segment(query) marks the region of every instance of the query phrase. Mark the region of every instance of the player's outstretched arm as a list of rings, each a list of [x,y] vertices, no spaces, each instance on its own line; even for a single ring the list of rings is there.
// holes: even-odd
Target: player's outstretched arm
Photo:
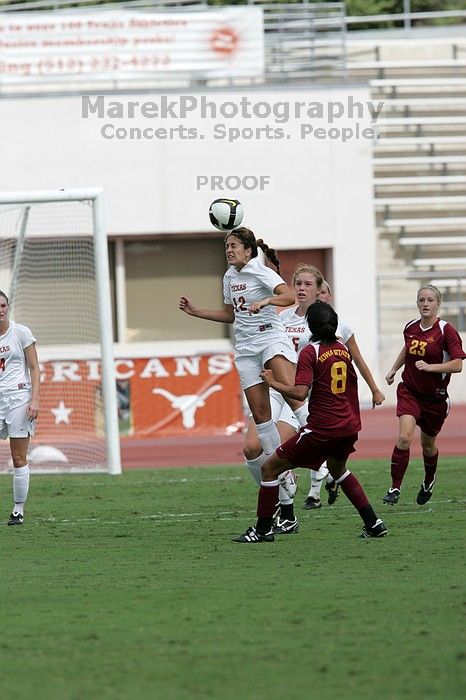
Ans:
[[[234,311],[232,305],[225,305],[224,309],[214,310],[202,309],[194,305],[188,297],[182,296],[179,301],[179,309],[191,316],[222,323],[233,323],[234,319]]]
[[[307,397],[309,391],[309,387],[304,385],[299,385],[295,386],[291,385],[286,385],[275,380],[272,370],[264,369],[260,374],[261,378],[267,383],[269,387],[275,389],[285,397],[304,402]]]
[[[372,392],[372,406],[374,409],[376,405],[381,405],[385,399],[384,395],[378,387],[369,368],[364,359],[361,353],[358,345],[353,334],[347,341],[346,344],[351,354],[353,360],[362,377]]]
[[[268,305],[284,308],[297,304],[294,292],[285,284],[279,284],[274,290],[274,294],[250,305],[248,311],[249,315],[257,313],[263,308]]]
[[[40,377],[40,371],[36,347],[34,342],[26,348],[24,350],[25,357],[29,372],[31,383],[31,398],[28,409],[28,417],[31,419],[37,419],[39,412],[39,399]]]
[[[445,373],[449,374],[454,373],[458,373],[462,371],[462,359],[458,358],[443,363],[429,364],[422,360],[417,361],[415,364],[416,368],[420,371],[430,372],[435,373]]]
[[[397,371],[404,365],[405,359],[405,354],[406,352],[405,347],[403,347],[396,359],[391,369],[387,374],[385,378],[387,382],[390,386],[393,382]]]

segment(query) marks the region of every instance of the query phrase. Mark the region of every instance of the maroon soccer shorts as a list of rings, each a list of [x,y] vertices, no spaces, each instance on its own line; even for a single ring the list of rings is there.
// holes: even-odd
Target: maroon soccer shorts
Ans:
[[[276,452],[279,457],[287,460],[297,467],[306,467],[317,470],[326,459],[331,457],[339,461],[345,461],[355,450],[354,446],[358,438],[358,433],[343,437],[318,435],[305,426],[294,436],[277,448]]]
[[[439,433],[448,414],[449,410],[449,400],[438,402],[431,402],[415,397],[403,383],[400,383],[397,388],[397,406],[396,413],[397,417],[404,415],[409,415],[414,417],[417,424],[422,432],[431,437],[435,437]]]

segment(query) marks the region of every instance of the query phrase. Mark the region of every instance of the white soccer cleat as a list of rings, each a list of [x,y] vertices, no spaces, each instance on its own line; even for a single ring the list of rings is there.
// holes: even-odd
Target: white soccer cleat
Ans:
[[[297,491],[298,486],[297,483],[297,476],[292,470],[288,470],[279,475],[278,480],[279,483],[288,495],[290,499],[293,499]]]

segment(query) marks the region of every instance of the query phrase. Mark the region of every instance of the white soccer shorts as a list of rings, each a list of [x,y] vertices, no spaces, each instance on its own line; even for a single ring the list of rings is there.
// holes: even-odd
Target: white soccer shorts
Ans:
[[[291,363],[296,364],[296,354],[293,347],[289,341],[278,341],[273,343],[254,354],[235,354],[234,362],[240,378],[241,388],[244,390],[263,382],[260,376],[260,372],[264,369],[266,362],[276,356],[280,355],[288,359]]]
[[[300,427],[299,423],[294,413],[290,407],[282,397],[283,401],[279,415],[276,422],[283,422],[288,424],[297,432],[299,431]],[[271,405],[272,403],[272,397],[271,399]]]
[[[25,397],[11,396],[0,400],[0,438],[4,440],[8,438],[25,438],[34,436],[35,424],[35,420],[27,418],[27,409],[31,398],[28,395],[26,402],[16,405],[20,400],[24,400]]]

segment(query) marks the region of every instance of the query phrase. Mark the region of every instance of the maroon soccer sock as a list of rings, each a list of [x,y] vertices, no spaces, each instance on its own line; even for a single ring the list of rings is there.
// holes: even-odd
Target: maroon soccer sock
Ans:
[[[392,488],[399,490],[409,463],[410,453],[410,449],[402,450],[395,446],[392,454],[391,463],[391,468]]]
[[[373,510],[361,485],[356,477],[348,469],[343,476],[335,481],[340,485],[343,492],[348,499],[358,511],[365,525],[371,527],[375,524],[377,517]]]
[[[370,504],[361,485],[356,477],[348,469],[343,476],[336,480],[338,484],[340,484],[341,488],[345,495],[358,511]]]
[[[279,488],[278,479],[270,482],[262,482],[259,491],[257,509],[257,514],[258,518],[256,526],[257,531],[264,534],[271,530],[274,511],[279,498],[278,494]]]
[[[358,512],[362,519],[364,524],[367,527],[373,527],[377,521],[377,516],[368,500],[363,488],[354,475],[350,471],[346,471],[337,481],[346,497],[351,502]]]
[[[423,456],[425,473],[424,484],[427,489],[434,480],[437,468],[438,458],[439,454],[438,451],[435,455],[431,456],[426,456],[424,453]]]

